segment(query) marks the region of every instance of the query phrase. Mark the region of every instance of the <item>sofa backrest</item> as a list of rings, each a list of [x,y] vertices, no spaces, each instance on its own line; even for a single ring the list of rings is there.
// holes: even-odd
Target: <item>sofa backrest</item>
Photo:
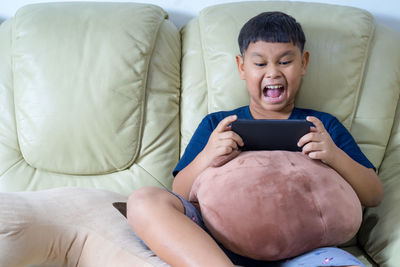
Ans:
[[[62,186],[77,186],[102,188],[126,194],[143,185],[171,186],[171,172],[179,157],[180,34],[176,27],[167,19],[167,14],[159,7],[145,4],[125,3],[47,3],[31,5],[21,8],[13,18],[3,23],[0,30],[0,191],[15,191],[36,190]]]
[[[264,11],[281,10],[294,16],[303,26],[307,38],[306,49],[311,52],[310,64],[296,101],[298,106],[322,110],[337,116],[351,132],[365,153],[378,169],[383,179],[389,179],[399,157],[399,115],[395,118],[400,92],[400,64],[399,35],[381,25],[376,25],[368,12],[355,8],[313,3],[264,1],[233,3],[206,8],[179,33],[162,9],[153,5],[129,3],[51,3],[30,5],[20,9],[13,18],[0,24],[0,191],[17,191],[36,190],[64,186],[96,187],[126,194],[143,185],[171,186],[172,179],[171,172],[201,119],[210,112],[229,109],[248,104],[247,90],[236,69],[235,57],[239,52],[236,41],[240,28],[251,17]]]
[[[250,18],[264,11],[283,11],[293,16],[301,23],[307,39],[305,49],[310,51],[310,63],[296,99],[296,106],[324,111],[335,115],[351,132],[362,149],[375,166],[379,168],[385,153],[394,120],[394,116],[400,92],[399,75],[400,52],[398,48],[399,37],[382,25],[375,25],[373,17],[366,11],[355,8],[324,4],[280,1],[265,1],[263,2],[248,2],[224,4],[207,8],[182,29],[182,87],[181,110],[181,155],[184,150],[199,122],[206,114],[221,110],[229,110],[250,103],[245,84],[240,78],[236,66],[235,57],[239,52],[237,37],[241,27]]]

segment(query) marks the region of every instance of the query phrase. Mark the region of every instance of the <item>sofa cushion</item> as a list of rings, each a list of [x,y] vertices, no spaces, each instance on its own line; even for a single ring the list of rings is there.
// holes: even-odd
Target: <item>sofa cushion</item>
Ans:
[[[243,152],[233,160],[218,168],[210,167],[201,173],[193,185],[190,196],[190,200],[199,204],[205,224],[216,239],[229,249],[241,255],[262,260],[277,260],[292,257],[319,247],[338,245],[351,239],[357,232],[360,226],[362,218],[362,211],[360,201],[352,188],[336,171],[319,161],[313,160],[300,152],[274,151]]]
[[[17,11],[16,16],[0,24],[0,127],[0,191],[13,191],[36,190],[65,186],[77,186],[103,188],[128,195],[135,189],[146,185],[171,187],[172,171],[179,158],[180,37],[179,32],[161,8],[153,5],[133,3],[71,2],[67,3],[44,3],[25,6]]]
[[[151,53],[154,47],[157,34],[165,15],[161,9],[134,6],[130,8],[116,4],[103,4],[94,11],[90,4],[79,5],[80,12],[76,12],[78,6],[69,4],[56,4],[52,5],[35,5],[22,8],[16,14],[14,20],[14,71],[16,115],[21,150],[26,161],[33,167],[59,172],[75,174],[108,172],[124,168],[130,165],[137,157],[141,135],[147,74]],[[54,151],[62,151],[59,157]],[[133,21],[137,27],[131,27]]]
[[[126,201],[126,197],[113,192],[93,189],[75,188],[68,187],[34,192],[12,193],[0,193],[0,266],[24,267],[33,265],[60,266],[79,266],[83,267],[100,266],[168,266],[140,243],[124,217],[112,206],[113,202]]]

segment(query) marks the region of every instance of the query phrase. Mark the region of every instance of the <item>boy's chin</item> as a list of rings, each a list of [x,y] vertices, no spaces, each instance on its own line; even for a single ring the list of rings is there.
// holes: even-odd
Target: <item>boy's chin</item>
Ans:
[[[274,111],[276,112],[283,111],[283,112],[287,110],[290,106],[294,106],[293,103],[287,103],[289,102],[285,99],[269,101],[271,100],[263,98],[261,102],[261,107],[267,111]]]
[[[285,101],[286,103],[285,99],[276,98],[264,97],[263,97],[262,101],[265,105],[272,106],[272,107],[275,106],[285,106]]]

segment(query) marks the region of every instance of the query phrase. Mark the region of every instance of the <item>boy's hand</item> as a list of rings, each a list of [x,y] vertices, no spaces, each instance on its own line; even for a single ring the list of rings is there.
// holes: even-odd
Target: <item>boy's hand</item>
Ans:
[[[207,166],[221,165],[220,162],[226,162],[226,157],[231,158],[230,156],[233,154],[237,155],[239,146],[243,146],[244,145],[243,141],[239,135],[232,131],[230,124],[237,119],[237,115],[233,115],[225,118],[219,123],[210,136],[207,144],[203,150],[204,156],[208,162]]]
[[[310,132],[299,139],[298,146],[303,147],[302,150],[303,153],[308,155],[311,159],[318,159],[326,164],[331,165],[335,156],[334,156],[338,148],[335,144],[326,130],[322,122],[318,118],[311,116],[307,116],[306,120],[313,123],[316,126],[310,128]]]

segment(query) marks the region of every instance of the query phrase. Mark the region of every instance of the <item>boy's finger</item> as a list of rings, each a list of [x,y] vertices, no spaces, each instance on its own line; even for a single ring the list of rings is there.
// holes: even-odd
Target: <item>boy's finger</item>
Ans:
[[[223,138],[226,139],[230,139],[234,141],[237,145],[242,146],[244,145],[242,138],[235,132],[231,131],[230,132],[226,131],[227,132],[223,133]],[[230,127],[226,128],[229,129],[229,128]]]
[[[313,116],[307,116],[306,120],[313,123],[314,124],[316,129],[319,131],[324,131],[325,129],[325,128],[322,122],[317,118]]]
[[[229,116],[220,121],[221,122],[217,125],[216,130],[220,132],[221,132],[225,131],[229,124],[230,124],[237,119],[237,115],[232,115],[230,116]]]
[[[317,128],[313,126],[310,127],[310,132],[318,132]]]
[[[240,146],[244,146],[244,143],[242,138],[236,133],[234,133],[234,139],[236,143]]]
[[[309,132],[308,134],[306,134],[299,139],[297,144],[299,148],[300,147],[303,147],[304,145],[312,140],[311,135]]]
[[[300,147],[302,147],[307,144],[313,142],[320,142],[320,137],[319,139],[320,133],[314,130],[315,131],[311,131],[300,138],[297,144]]]

